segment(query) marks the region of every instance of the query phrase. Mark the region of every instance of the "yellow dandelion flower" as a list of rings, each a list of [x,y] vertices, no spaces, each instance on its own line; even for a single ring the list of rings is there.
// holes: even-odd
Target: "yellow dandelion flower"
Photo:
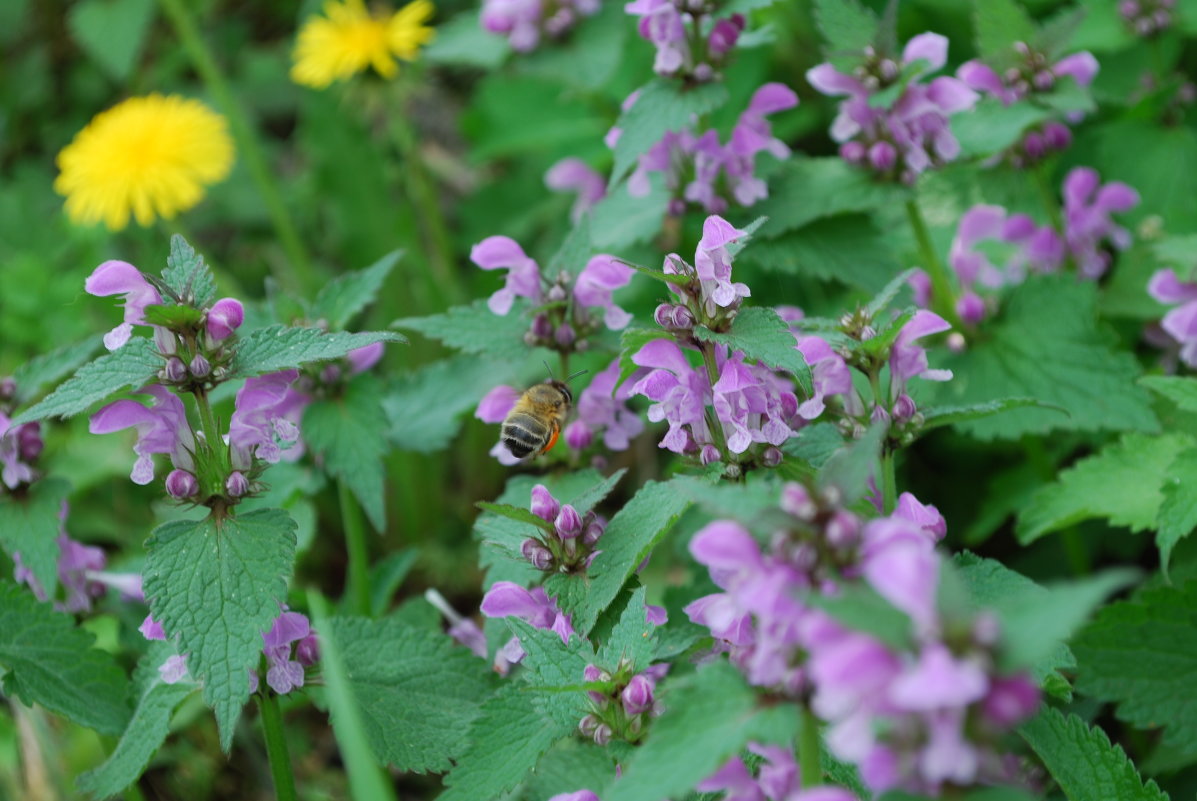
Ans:
[[[371,67],[383,78],[392,78],[399,71],[396,59],[414,61],[420,48],[434,37],[435,31],[424,24],[431,18],[435,8],[429,0],[415,0],[392,14],[371,15],[362,0],[328,0],[324,6],[324,17],[314,16],[305,23],[298,36],[290,78],[297,83],[318,89],[325,89],[335,81],[343,81]]]
[[[104,223],[110,231],[124,230],[132,213],[140,225],[148,226],[159,216],[168,219],[195,206],[204,196],[206,186],[221,181],[230,173],[235,151],[225,118],[198,101],[176,96],[152,95],[128,99],[95,117],[56,157],[60,173],[54,184],[55,191],[66,197],[65,209],[70,221],[82,224]]]

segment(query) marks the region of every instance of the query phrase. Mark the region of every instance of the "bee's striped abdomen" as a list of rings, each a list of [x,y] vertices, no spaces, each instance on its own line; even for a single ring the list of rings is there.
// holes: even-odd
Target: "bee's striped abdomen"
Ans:
[[[515,457],[522,459],[529,454],[542,448],[550,436],[550,431],[544,424],[532,416],[521,412],[517,412],[510,415],[503,425],[501,437],[503,442]]]

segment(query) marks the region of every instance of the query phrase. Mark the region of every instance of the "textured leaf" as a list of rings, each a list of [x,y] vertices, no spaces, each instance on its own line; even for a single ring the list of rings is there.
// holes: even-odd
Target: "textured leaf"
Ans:
[[[881,423],[873,426],[858,440],[852,441],[829,457],[819,473],[819,484],[824,487],[832,486],[838,489],[842,496],[845,504],[850,504],[863,497],[869,492],[868,482],[870,478],[876,476],[881,450],[887,427]]]
[[[650,553],[653,547],[688,507],[689,501],[669,484],[650,481],[611,519],[600,542],[600,551],[584,575],[569,575],[555,574],[545,582],[546,591],[555,598],[564,611],[573,615],[573,627],[580,635],[586,636],[602,611],[613,601],[627,580]]]
[[[325,470],[333,476],[345,481],[361,505],[374,528],[379,531],[386,530],[383,458],[389,449],[384,435],[387,421],[381,405],[381,386],[377,378],[368,373],[362,373],[350,380],[339,397],[331,397],[314,401],[305,409],[301,425],[303,439],[320,459]]]
[[[146,338],[134,337],[117,351],[104,355],[80,368],[74,375],[41,401],[18,415],[13,421],[14,425],[54,416],[69,417],[85,410],[115,393],[127,389],[141,386],[153,380],[163,363],[152,341]]]
[[[146,542],[147,555],[143,586],[152,613],[170,638],[177,638],[180,653],[187,655],[188,672],[203,684],[205,701],[214,708],[224,750],[230,749],[235,723],[250,692],[248,671],[257,668],[263,645],[262,636],[277,618],[291,572],[295,546],[294,523],[283,510],[267,508],[217,522],[212,519],[171,521],[158,527]]]
[[[1187,377],[1169,376],[1143,376],[1138,383],[1176,404],[1181,411],[1197,412],[1197,379]]]
[[[621,334],[620,375],[617,387],[622,384],[639,368],[633,361],[633,356],[641,350],[647,343],[657,339],[667,338],[670,336],[668,332],[660,329],[627,328]]]
[[[726,333],[713,332],[703,326],[694,326],[694,336],[701,341],[711,341],[726,345],[731,351],[740,350],[749,358],[757,360],[770,367],[790,372],[796,379],[803,395],[809,398],[813,393],[810,370],[803,357],[796,347],[796,338],[785,321],[772,308],[760,307],[748,307],[741,310],[734,320],[730,331]]]
[[[728,91],[721,83],[713,82],[688,87],[676,81],[658,78],[642,88],[636,101],[628,110],[623,112],[615,126],[622,131],[614,149],[614,165],[610,183],[614,186],[633,165],[640,156],[646,152],[668,132],[681,130],[691,124],[692,117],[716,110],[727,101]]]
[[[37,356],[21,364],[13,373],[12,377],[16,384],[16,392],[15,399],[17,406],[23,405],[36,396],[48,385],[56,383],[88,361],[101,344],[101,337],[92,336],[79,342],[63,346],[54,350]]]
[[[872,293],[880,289],[897,271],[899,263],[892,244],[892,238],[881,232],[868,216],[860,213],[845,213],[812,221],[775,239],[758,239],[741,258],[770,270],[790,275],[803,275],[825,280],[836,280]]]
[[[585,682],[584,673],[586,665],[595,663],[596,657],[589,642],[575,635],[568,644],[563,643],[559,635],[551,630],[535,628],[521,619],[510,617],[505,620],[513,634],[518,637],[526,655],[521,664],[528,670],[528,685],[525,689],[525,697],[561,727],[575,726],[588,709],[588,701],[581,688]]]
[[[201,256],[181,235],[176,234],[171,237],[167,266],[162,272],[162,280],[171,291],[175,294],[182,305],[203,308],[208,306],[215,300],[216,288],[214,277]]]
[[[132,717],[115,748],[103,764],[80,775],[77,781],[78,789],[97,799],[102,799],[117,795],[136,780],[144,771],[150,760],[165,741],[174,709],[186,696],[197,689],[190,681],[167,685],[155,676],[142,691]]]
[[[365,332],[359,333],[337,332],[327,333],[317,328],[276,326],[253,330],[240,338],[235,356],[230,366],[229,378],[242,378],[300,367],[304,364],[341,358],[352,350],[378,342],[406,342],[405,338],[395,332]]]
[[[752,208],[770,219],[765,238],[775,238],[818,219],[846,213],[900,206],[910,194],[908,189],[893,184],[875,181],[868,170],[855,168],[837,157],[792,159],[784,164],[771,181],[769,196]],[[831,4],[838,4],[841,0],[830,0]]]
[[[966,114],[957,115],[952,124],[952,132],[960,142],[962,154],[966,156],[984,157],[999,153],[1019,142],[1024,132],[1055,115],[1053,110],[1025,102],[1006,106],[997,98],[985,98]],[[982,6],[992,0],[981,0]]]
[[[1197,449],[1190,448],[1180,453],[1166,471],[1162,492],[1163,497],[1158,514],[1156,542],[1160,552],[1162,569],[1167,574],[1172,550],[1179,541],[1190,534],[1197,526],[1197,494],[1193,488],[1197,486]]]
[[[109,78],[123,85],[130,76],[141,54],[155,11],[155,4],[150,0],[87,0],[72,6],[66,18],[72,37]]]
[[[814,5],[816,23],[825,42],[825,52],[829,60],[840,69],[857,66],[863,59],[863,51],[877,40],[880,29],[880,21],[874,13],[856,0],[816,0]]]
[[[1197,639],[1193,635],[1197,620],[1197,582],[1189,581],[1183,589],[1160,587],[1142,592],[1136,599],[1112,604],[1101,611],[1092,624],[1075,639],[1073,646],[1078,662],[1077,687],[1083,692],[1105,701],[1118,703],[1117,717],[1139,728],[1163,728],[1164,742],[1190,750],[1197,739],[1197,695],[1192,692],[1192,676],[1197,674]]]
[[[615,669],[623,659],[628,661],[638,672],[649,666],[653,659],[657,642],[655,632],[657,627],[646,620],[645,588],[641,587],[633,592],[620,617],[606,641],[601,643],[598,653],[598,664],[609,669]]]
[[[728,517],[749,523],[762,515],[779,509],[781,485],[767,474],[753,473],[743,482],[731,483],[727,482],[713,483],[699,477],[683,476],[671,480],[670,485],[713,517]]]
[[[356,315],[374,301],[387,277],[402,256],[402,251],[396,250],[385,255],[369,267],[339,276],[322,286],[311,307],[310,318],[314,321],[324,320],[330,330],[339,331]]]
[[[63,479],[49,478],[34,482],[23,497],[0,495],[0,543],[11,558],[19,551],[24,566],[31,570],[48,598],[54,598],[58,584],[57,566],[60,553],[58,538],[62,525],[60,517],[63,504],[71,488]]]
[[[651,190],[646,195],[637,197],[630,194],[625,185],[617,186],[590,211],[591,236],[596,249],[618,253],[638,244],[651,241],[660,231],[662,222],[667,210],[669,194],[662,181],[654,174],[650,179]]]
[[[574,792],[581,789],[588,789],[600,793],[615,775],[616,763],[614,755],[604,748],[576,738],[563,740],[546,753],[527,780],[526,798],[542,801],[559,794]]]
[[[664,713],[653,721],[651,734],[624,765],[623,775],[599,796],[604,801],[652,801],[683,794],[712,773],[740,750],[754,730],[755,696],[735,669],[728,663],[720,661],[706,665],[693,674],[663,682],[657,692],[665,709]]]
[[[1090,282],[1079,282],[1069,275],[1033,277],[1012,291],[999,318],[988,331],[988,337],[954,358],[943,356],[944,366],[954,370],[955,376],[935,393],[936,405],[981,403],[1001,397],[1018,396],[1034,398],[1067,410],[1067,417],[1052,409],[1026,408],[962,424],[960,429],[981,439],[1016,438],[1028,433],[1041,434],[1057,429],[1082,431],[1115,430],[1153,431],[1158,427],[1145,392],[1133,382],[1140,371],[1133,354],[1112,349],[1096,320],[1096,287]]]
[[[1070,801],[1168,801],[1168,795],[1161,791],[1153,780],[1144,782],[1121,747],[1111,743],[1103,730],[1091,727],[1075,714],[1066,715],[1057,709],[1045,706],[1037,716],[1020,727],[1019,732],[1040,758]]]
[[[533,513],[528,509],[508,504],[499,504],[488,502],[476,502],[476,506],[483,511],[491,513],[515,522],[525,524],[540,529],[551,528],[551,524]],[[528,530],[531,535],[533,530]]]
[[[1106,518],[1112,525],[1129,527],[1134,532],[1154,528],[1163,498],[1162,490],[1170,475],[1170,469],[1177,456],[1197,445],[1187,434],[1171,433],[1155,436],[1131,433],[1094,455],[1080,461],[1060,473],[1057,482],[1040,489],[1020,512],[1016,532],[1020,543],[1029,543],[1049,533],[1090,518]]]
[[[93,648],[94,636],[75,626],[72,617],[36,600],[26,589],[6,581],[0,583],[0,664],[6,671],[3,676],[4,693],[28,705],[37,704],[78,724],[106,734],[120,734],[129,718],[129,710],[126,702],[127,678],[110,653]]]
[[[933,407],[922,410],[925,420],[923,431],[983,418],[1014,409],[1029,407],[1056,408],[1033,398],[1005,398],[966,406]]]
[[[504,365],[466,355],[459,355],[423,366],[412,372],[398,374],[381,402],[388,421],[388,439],[399,450],[429,453],[446,448],[461,427],[463,413],[474,408],[484,395],[494,387],[495,375],[504,373]]]
[[[396,320],[392,326],[415,331],[455,349],[508,361],[516,361],[527,357],[531,349],[524,341],[524,336],[532,322],[516,308],[504,316],[499,316],[490,311],[483,299],[470,305],[453,307],[443,314]]]
[[[344,662],[348,681],[372,749],[381,761],[404,772],[444,771],[466,750],[469,730],[492,683],[488,664],[441,633],[415,628],[391,619],[333,618],[325,636],[335,638],[337,649]]]
[[[1000,64],[1003,68],[1013,66],[1014,46],[1015,42],[1032,43],[1036,36],[1037,30],[1033,21],[1015,0],[974,0],[974,20],[976,35],[976,48],[979,55],[988,63]]]

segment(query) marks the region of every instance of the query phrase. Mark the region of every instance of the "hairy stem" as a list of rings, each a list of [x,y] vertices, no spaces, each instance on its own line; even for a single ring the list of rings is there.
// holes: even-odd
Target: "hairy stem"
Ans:
[[[957,330],[961,330],[961,321],[955,310],[955,295],[945,266],[939,258],[931,241],[929,232],[923,219],[916,200],[912,198],[905,203],[909,222],[918,244],[922,263],[932,283],[932,305],[935,311],[946,320]]]
[[[367,617],[371,615],[371,601],[368,554],[365,519],[357,501],[344,480],[338,480],[338,496],[348,556],[347,592],[351,599],[353,613]]]
[[[184,0],[158,0],[192,63],[209,92],[228,119],[237,147],[258,190],[289,263],[289,267],[272,266],[276,279],[285,287],[294,291],[314,290],[321,282],[282,199],[282,195],[268,167],[259,138],[199,32]]]
[[[265,688],[257,696],[261,722],[273,780],[278,801],[295,801],[297,797],[288,750],[285,738],[281,712],[276,694]]]
[[[817,720],[807,705],[803,706],[800,713],[802,717],[798,743],[798,757],[800,772],[800,786],[804,789],[822,784],[821,744]]]

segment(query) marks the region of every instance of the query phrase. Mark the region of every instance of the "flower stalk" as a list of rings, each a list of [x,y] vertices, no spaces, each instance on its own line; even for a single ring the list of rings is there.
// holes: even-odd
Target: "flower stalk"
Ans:
[[[946,319],[954,329],[959,330],[963,327],[955,308],[955,295],[945,267],[937,255],[916,200],[912,198],[906,201],[907,216],[918,245],[922,261],[931,281],[934,310]]]
[[[258,702],[264,737],[272,776],[278,801],[296,801],[297,797],[291,765],[283,727],[281,711],[277,696],[266,688],[256,696]]]
[[[821,751],[821,744],[818,726],[818,722],[813,713],[807,706],[801,706],[801,724],[798,742],[798,756],[801,788],[818,787],[822,782]]]
[[[338,496],[348,556],[347,583],[347,593],[351,601],[351,609],[356,614],[369,617],[371,613],[371,602],[368,549],[366,539],[366,525],[361,509],[346,482],[341,479],[338,483]]]

